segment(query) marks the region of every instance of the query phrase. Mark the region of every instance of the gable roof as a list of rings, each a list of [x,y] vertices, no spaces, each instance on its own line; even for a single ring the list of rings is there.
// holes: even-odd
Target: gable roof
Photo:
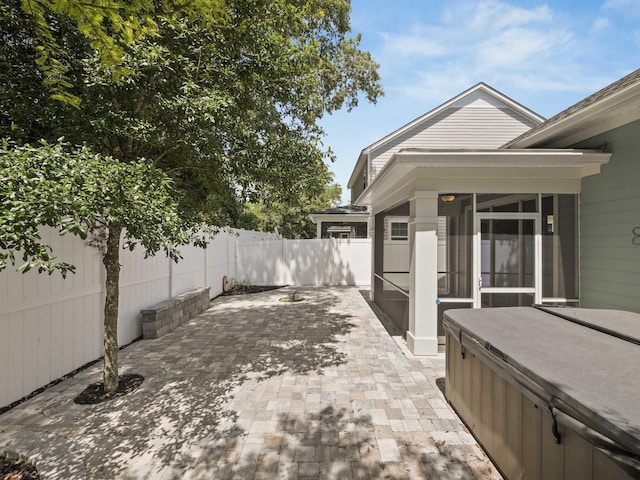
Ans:
[[[328,209],[315,211],[311,212],[312,215],[321,214],[335,215],[354,214],[368,214],[368,206],[352,205],[347,205],[345,206],[340,206]]]
[[[480,82],[444,103],[401,127],[363,149],[359,156],[348,183],[348,188],[352,187],[357,178],[358,173],[367,159],[369,152],[392,141],[405,132],[429,121],[443,111],[462,101],[467,97],[479,92],[487,95],[510,108],[517,113],[537,124],[543,121],[544,118],[527,108],[496,90],[485,83]]]
[[[564,138],[577,138],[573,136],[579,131],[586,131],[587,127],[592,127],[599,123],[604,123],[609,117],[603,115],[604,110],[616,106],[631,109],[633,105],[628,101],[630,96],[638,96],[640,89],[640,68],[607,86],[536,126],[502,146],[501,148],[525,148],[550,143],[554,140],[560,140],[561,135]],[[636,108],[640,103],[637,97],[635,102]]]

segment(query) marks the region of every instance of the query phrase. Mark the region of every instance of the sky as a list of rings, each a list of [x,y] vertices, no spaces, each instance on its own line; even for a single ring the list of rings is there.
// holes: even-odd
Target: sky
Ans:
[[[362,98],[358,107],[349,112],[341,110],[323,118],[321,124],[325,131],[324,146],[331,148],[337,159],[328,165],[343,190],[342,204],[351,203],[347,184],[360,151],[381,138],[480,82],[485,83],[545,118],[550,117],[640,67],[640,0],[560,1],[555,2],[475,0],[352,0],[351,23],[353,34],[362,34],[361,48],[370,52],[378,64],[385,95],[374,106]]]

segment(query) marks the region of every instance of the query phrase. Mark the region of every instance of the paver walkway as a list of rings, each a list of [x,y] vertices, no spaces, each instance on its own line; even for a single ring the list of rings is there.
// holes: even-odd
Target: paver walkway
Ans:
[[[46,478],[83,479],[342,479],[497,479],[501,477],[449,407],[435,382],[444,375],[444,356],[418,358],[389,336],[356,288],[299,288],[305,301],[292,304],[278,302],[290,289],[213,300],[209,310],[160,339],[139,341],[121,351],[121,373],[134,372],[145,375],[144,384],[132,394],[95,406],[78,406],[71,400],[91,382],[100,381],[100,363],[0,416],[0,451],[14,451],[34,459]]]

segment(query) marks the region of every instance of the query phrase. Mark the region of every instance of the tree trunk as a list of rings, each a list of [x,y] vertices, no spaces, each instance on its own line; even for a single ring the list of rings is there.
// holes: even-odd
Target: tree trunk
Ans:
[[[103,261],[106,271],[106,279],[105,286],[106,294],[104,310],[104,369],[103,373],[104,383],[104,389],[106,393],[112,393],[116,391],[118,386],[118,343],[117,332],[119,297],[119,277],[120,267],[119,260],[121,227],[110,226],[108,233],[106,250],[103,256]]]

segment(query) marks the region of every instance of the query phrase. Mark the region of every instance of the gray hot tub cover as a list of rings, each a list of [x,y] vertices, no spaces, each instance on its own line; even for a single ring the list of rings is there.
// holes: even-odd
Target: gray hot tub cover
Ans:
[[[554,418],[570,427],[617,461],[635,478],[640,477],[640,348],[640,315],[612,310],[553,308],[510,307],[502,308],[448,310],[444,316],[444,327],[453,336],[460,339],[463,349],[471,351],[498,371],[535,401],[546,404]]]

